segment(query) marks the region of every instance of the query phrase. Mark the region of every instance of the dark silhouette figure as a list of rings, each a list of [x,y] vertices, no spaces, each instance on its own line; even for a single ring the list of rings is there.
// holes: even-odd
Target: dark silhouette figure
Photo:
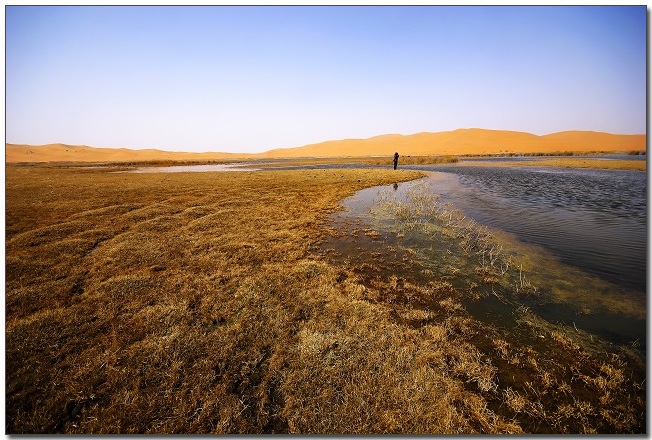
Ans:
[[[399,186],[398,183],[394,183],[393,186],[394,191],[395,191],[397,190]]]
[[[393,159],[394,169],[395,171],[397,168],[399,156],[398,152],[395,152]]]

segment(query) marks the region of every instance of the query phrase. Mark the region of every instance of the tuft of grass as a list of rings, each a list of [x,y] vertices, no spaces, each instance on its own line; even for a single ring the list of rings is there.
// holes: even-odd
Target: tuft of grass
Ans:
[[[451,247],[457,248],[457,263],[466,266],[472,266],[478,281],[485,285],[501,285],[507,290],[515,294],[528,295],[537,293],[537,289],[523,272],[522,265],[517,266],[511,254],[506,251],[489,229],[468,218],[458,209],[441,201],[439,196],[422,184],[417,184],[408,190],[404,201],[388,190],[377,197],[377,212],[386,213],[396,220],[400,233],[415,233],[427,237],[433,242],[450,243]],[[441,268],[449,276],[456,277],[469,274],[462,273],[460,268],[448,264]],[[413,249],[407,248],[405,252],[418,253]],[[449,249],[448,254],[454,254]],[[430,252],[422,249],[421,252]]]

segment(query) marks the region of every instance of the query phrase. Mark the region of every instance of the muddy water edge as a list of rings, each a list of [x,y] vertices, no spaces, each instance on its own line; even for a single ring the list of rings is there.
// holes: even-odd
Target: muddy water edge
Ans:
[[[397,308],[396,319],[417,328],[434,325],[446,315],[456,314],[474,323],[469,341],[483,352],[495,372],[495,387],[483,390],[469,382],[468,387],[482,395],[496,413],[515,420],[528,432],[547,433],[572,432],[645,432],[646,418],[645,384],[646,304],[645,294],[626,284],[619,285],[580,267],[567,264],[563,258],[534,243],[525,243],[514,234],[478,223],[455,205],[450,189],[460,189],[460,177],[449,173],[431,172],[429,177],[413,182],[366,189],[343,201],[344,210],[331,215],[331,234],[314,250],[325,258],[346,267],[374,294],[368,300],[382,302]]]

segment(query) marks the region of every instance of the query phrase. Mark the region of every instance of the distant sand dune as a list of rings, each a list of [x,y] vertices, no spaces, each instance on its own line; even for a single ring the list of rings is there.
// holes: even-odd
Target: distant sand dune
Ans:
[[[402,155],[474,154],[510,153],[614,151],[646,151],[646,134],[622,135],[588,131],[569,131],[540,136],[522,132],[479,129],[460,129],[452,131],[432,133],[426,132],[409,135],[389,134],[363,139],[353,139],[335,140],[293,148],[274,149],[260,154],[242,154],[217,152],[199,153],[170,152],[152,149],[140,150],[101,148],[60,144],[51,144],[40,146],[6,144],[6,163],[27,162],[111,162],[171,160],[184,161],[278,158],[364,156],[391,156],[396,150]]]
[[[264,153],[265,157],[341,156],[391,155],[395,150],[404,155],[459,154],[487,154],[505,152],[527,153],[540,152],[544,153],[562,151],[584,152],[589,151],[626,151],[646,149],[646,135],[617,135],[606,133],[583,131],[573,131],[556,133],[544,136],[539,136],[522,132],[475,129],[460,129],[455,131],[432,133],[420,133],[406,136],[398,135],[386,135],[363,139],[349,139],[319,143],[291,149],[278,149]]]
[[[117,162],[140,161],[156,161],[173,160],[182,161],[229,160],[246,157],[249,155],[225,153],[193,153],[171,152],[153,149],[139,150],[134,150],[123,148],[97,148],[86,146],[74,146],[62,144],[51,144],[38,146],[6,144],[6,163],[27,162]]]

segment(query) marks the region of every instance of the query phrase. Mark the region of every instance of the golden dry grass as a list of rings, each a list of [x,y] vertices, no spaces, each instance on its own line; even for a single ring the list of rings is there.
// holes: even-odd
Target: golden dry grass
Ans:
[[[520,344],[468,317],[459,301],[460,293],[444,282],[422,285],[395,277],[385,280],[366,277],[355,267],[319,258],[312,250],[325,234],[325,216],[337,208],[337,201],[363,187],[413,179],[419,173],[399,170],[321,170],[238,173],[116,174],[101,170],[7,166],[6,173],[6,433],[410,433],[637,432],[644,430],[645,389],[625,373],[620,359],[592,357],[561,329],[552,329],[523,312],[523,326],[555,342],[558,358]],[[503,358],[529,367],[520,375],[497,362]],[[418,306],[425,296],[440,305],[431,311]],[[582,362],[548,364],[571,354]],[[560,400],[551,402],[539,397],[546,391]]]

